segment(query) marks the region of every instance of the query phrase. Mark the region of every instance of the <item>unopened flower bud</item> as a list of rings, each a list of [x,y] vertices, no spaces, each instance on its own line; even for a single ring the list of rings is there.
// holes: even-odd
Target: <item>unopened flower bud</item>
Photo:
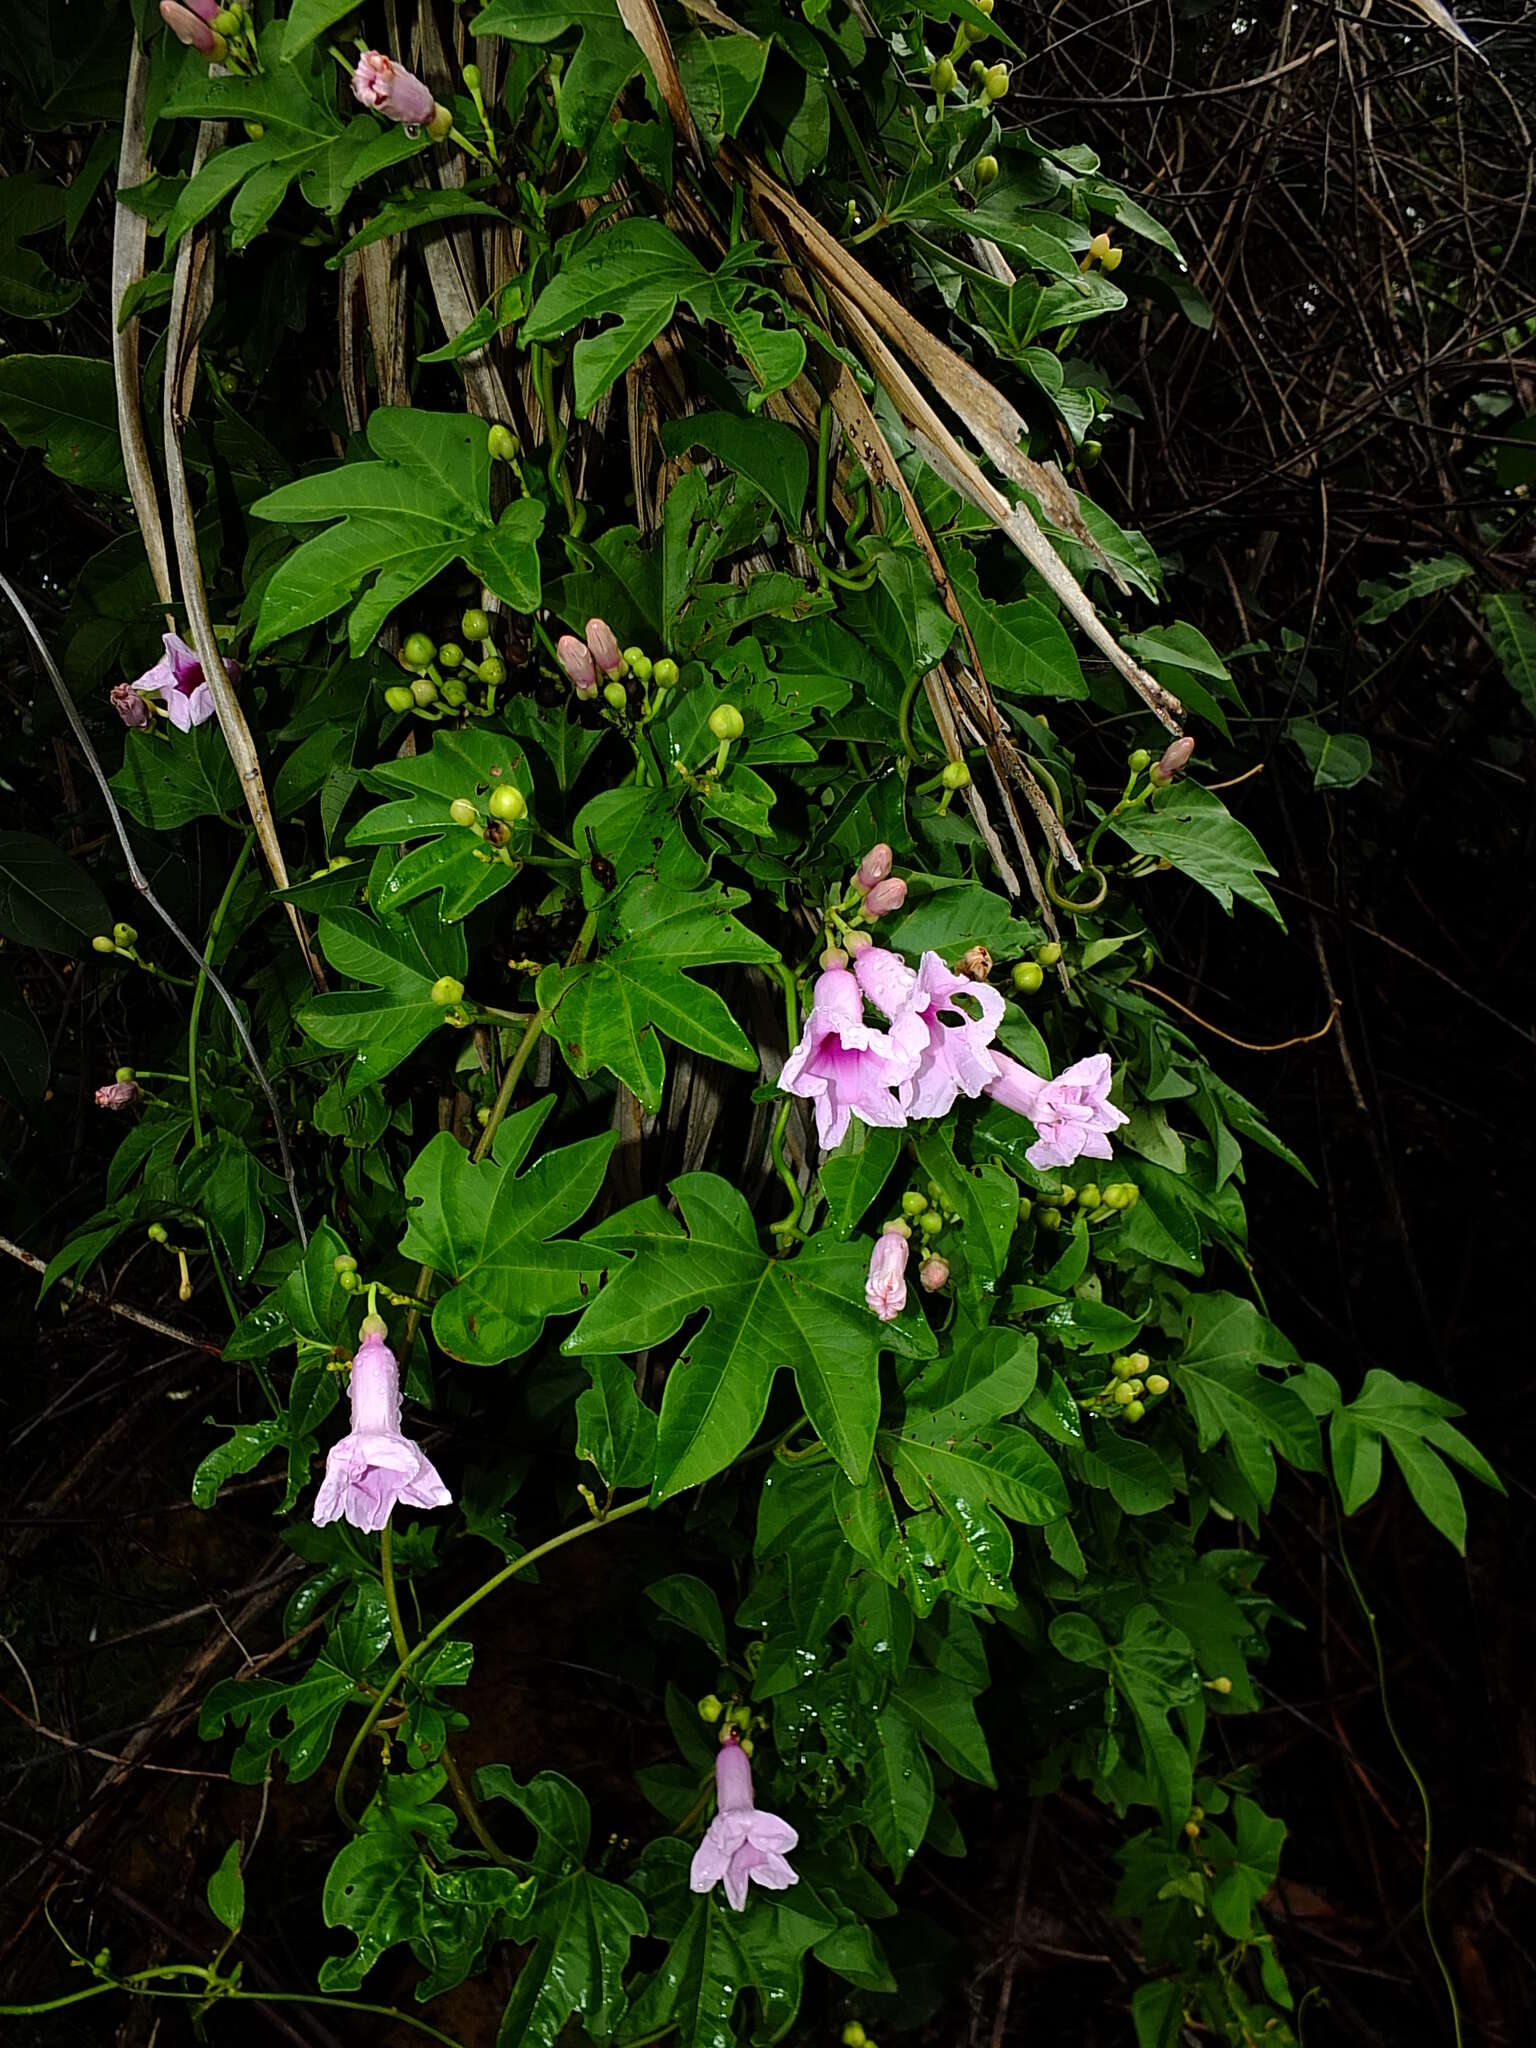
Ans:
[[[697,1710],[700,1720],[712,1725],[720,1720],[725,1710],[724,1704],[717,1695],[710,1693],[700,1698],[697,1703]]]
[[[409,712],[413,707],[415,701],[408,685],[391,685],[384,693],[385,702],[389,709],[397,713]]]
[[[1018,961],[1010,972],[1014,989],[1021,994],[1034,994],[1043,986],[1044,974],[1039,962],[1031,961]]]
[[[223,38],[217,36],[211,25],[211,17],[206,18],[190,6],[179,4],[179,0],[161,0],[160,11],[163,22],[184,46],[195,48],[206,57],[216,58]]]
[[[987,68],[983,85],[983,93],[986,100],[995,102],[1006,95],[1009,85],[1009,74],[1006,66],[1000,62]]]
[[[498,654],[490,654],[479,663],[476,670],[479,680],[492,688],[500,687],[507,679],[507,668],[504,660]]]
[[[928,1198],[921,1190],[910,1189],[903,1194],[901,1201],[901,1208],[904,1215],[909,1218],[918,1218],[929,1208]]]
[[[168,1232],[163,1224],[156,1222],[147,1227],[147,1234],[149,1241],[162,1246],[168,1243]]]
[[[719,742],[733,742],[742,738],[745,729],[743,715],[736,706],[728,703],[716,706],[709,715],[708,722],[709,730]]]
[[[417,677],[408,687],[413,704],[421,709],[431,704],[438,698],[438,685],[428,677]]]
[[[479,813],[474,803],[466,798],[457,798],[450,805],[450,819],[456,824],[463,827],[471,826],[478,822]]]
[[[947,56],[938,60],[932,68],[929,75],[931,84],[936,92],[942,94],[953,90],[957,82],[957,76],[954,64]]]
[[[1128,1381],[1123,1381],[1114,1388],[1113,1399],[1116,1404],[1122,1407],[1128,1407],[1135,1401],[1136,1397]]]
[[[1229,1696],[1233,1689],[1233,1680],[1228,1676],[1219,1676],[1208,1682],[1208,1688],[1223,1696]]]
[[[586,643],[573,634],[568,633],[561,636],[557,644],[557,654],[567,676],[579,694],[592,695],[596,690],[596,664]]]
[[[866,1304],[882,1322],[897,1318],[906,1303],[905,1271],[909,1257],[908,1226],[901,1222],[888,1223],[873,1246],[866,1284]]]
[[[1110,238],[1106,232],[1100,231],[1092,237],[1087,252],[1090,259],[1102,263],[1110,252],[1111,247]]]
[[[973,980],[985,981],[990,977],[994,963],[991,953],[984,945],[976,944],[969,948],[954,964],[954,971]]]
[[[947,1262],[944,1258],[935,1255],[924,1259],[919,1270],[919,1282],[926,1292],[935,1292],[941,1290],[948,1282],[950,1270]]]
[[[462,647],[453,642],[444,643],[438,648],[437,659],[440,667],[451,670],[459,667],[465,658]]]
[[[110,693],[110,702],[126,728],[141,728],[150,723],[150,713],[142,695],[129,682],[122,682],[113,687]]]
[[[414,126],[429,124],[437,106],[430,90],[423,82],[383,53],[365,49],[360,53],[352,75],[352,92],[360,104],[390,120]]]
[[[1146,748],[1138,747],[1131,752],[1128,758],[1128,768],[1134,774],[1144,773],[1151,766],[1152,756]]]
[[[1139,1197],[1139,1188],[1135,1184],[1117,1183],[1106,1187],[1103,1192],[1103,1201],[1113,1210],[1126,1210],[1134,1206]]]
[[[1151,779],[1156,783],[1162,785],[1170,782],[1185,769],[1195,750],[1195,742],[1192,736],[1184,736],[1172,742],[1166,750],[1160,760],[1151,770]]]
[[[894,858],[893,850],[887,843],[879,842],[864,855],[854,877],[855,888],[866,891],[890,875]]]
[[[1169,1391],[1170,1382],[1164,1374],[1154,1373],[1148,1377],[1145,1383],[1146,1391],[1155,1397],[1160,1397]]]
[[[135,928],[126,922],[118,921],[113,928],[113,940],[118,947],[131,947],[137,943],[138,934]]]
[[[496,423],[489,428],[487,436],[487,448],[491,459],[511,463],[516,459],[517,444],[509,429],[504,424]]]
[[[642,685],[648,684],[653,677],[654,666],[649,656],[639,646],[630,646],[623,649],[623,660],[629,671],[635,675]]]
[[[522,792],[512,783],[502,783],[491,792],[488,802],[488,808],[491,816],[503,823],[514,824],[526,817],[528,806]]]
[[[436,645],[426,633],[417,631],[408,636],[401,647],[401,660],[408,669],[422,670],[434,661],[436,654]]]
[[[117,950],[115,942],[110,935],[100,934],[93,936],[91,941],[92,949],[100,954],[113,954]]]
[[[967,764],[962,760],[954,760],[946,763],[940,775],[941,784],[944,789],[951,792],[958,791],[969,786],[972,778]]]
[[[675,686],[679,680],[680,671],[677,663],[669,657],[663,657],[653,664],[652,678],[658,690],[665,691]]]
[[[1117,270],[1124,258],[1125,253],[1123,248],[1117,246],[1110,248],[1102,260],[1104,271],[1111,273]]]
[[[999,176],[999,165],[995,156],[988,154],[977,159],[975,167],[975,181],[978,189],[987,189]]]
[[[464,983],[453,976],[444,975],[434,982],[429,992],[429,1000],[435,1005],[441,1008],[448,1008],[460,1002],[464,993]]]
[[[598,616],[588,620],[585,630],[586,643],[597,669],[605,674],[614,675],[621,673],[624,666],[624,659],[615,634],[607,622]]]
[[[907,884],[904,879],[888,875],[885,879],[876,882],[866,895],[864,905],[865,915],[871,918],[879,918],[902,907],[907,893]]]
[[[866,2048],[867,2037],[864,2027],[857,2021],[850,2021],[844,2025],[840,2037],[843,2048]]]
[[[142,1091],[136,1081],[131,1080],[121,1080],[99,1087],[95,1092],[95,1103],[100,1108],[115,1111],[129,1107],[139,1100]]]
[[[627,708],[627,693],[623,684],[615,680],[605,685],[602,694],[609,707],[616,712],[621,713]]]
[[[1144,1403],[1139,1399],[1133,1398],[1124,1410],[1124,1416],[1127,1422],[1134,1424],[1139,1422],[1145,1414]]]
[[[917,1219],[918,1228],[925,1236],[934,1237],[941,1233],[945,1224],[944,1216],[937,1208],[927,1208]]]
[[[462,614],[460,624],[461,631],[467,640],[484,641],[490,637],[491,629],[491,621],[487,612],[480,608],[468,608]]]

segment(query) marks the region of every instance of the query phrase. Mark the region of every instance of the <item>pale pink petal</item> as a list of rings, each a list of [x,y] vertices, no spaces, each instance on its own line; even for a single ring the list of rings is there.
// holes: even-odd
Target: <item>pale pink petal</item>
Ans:
[[[893,951],[877,946],[868,946],[857,956],[854,969],[859,989],[892,1021],[906,1009],[918,978]]]
[[[690,1886],[693,1891],[701,1893],[708,1891],[725,1877],[736,1845],[728,1842],[721,1826],[721,1820],[718,1816],[710,1825],[693,1858],[690,1873]]]
[[[749,1876],[747,1871],[739,1868],[739,1858],[734,1858],[723,1875],[724,1886],[729,1905],[738,1912],[744,1910],[748,1896]]]
[[[787,1889],[798,1883],[798,1875],[784,1859],[782,1855],[771,1853],[751,1872],[752,1881],[767,1889],[778,1891]]]
[[[780,1857],[797,1847],[798,1832],[779,1816],[757,1809],[750,1825],[749,1838],[753,1846],[767,1854]]]

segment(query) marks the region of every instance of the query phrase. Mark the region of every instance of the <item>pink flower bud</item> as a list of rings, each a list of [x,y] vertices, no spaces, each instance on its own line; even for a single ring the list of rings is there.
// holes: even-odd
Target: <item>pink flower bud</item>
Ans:
[[[891,846],[881,841],[870,849],[863,858],[854,876],[854,886],[861,890],[868,890],[890,875],[894,857]]]
[[[950,1269],[946,1260],[934,1254],[923,1261],[919,1271],[919,1282],[926,1292],[935,1292],[941,1290],[948,1282]]]
[[[97,1088],[94,1098],[97,1106],[104,1109],[116,1111],[130,1107],[140,1099],[141,1090],[137,1082],[115,1082]]]
[[[586,643],[575,635],[567,633],[561,636],[557,644],[557,651],[561,664],[579,696],[588,697],[595,695],[597,687],[597,672],[593,657]]]
[[[905,1274],[910,1249],[907,1237],[899,1230],[887,1227],[876,1241],[871,1257],[866,1286],[866,1304],[882,1322],[895,1319],[905,1306],[907,1297]]]
[[[864,914],[870,918],[878,918],[900,908],[904,903],[908,886],[904,879],[888,876],[875,883],[866,896],[864,906]]]
[[[193,47],[206,56],[214,56],[222,43],[208,24],[212,17],[205,18],[190,6],[181,4],[179,0],[160,0],[160,14],[166,26],[184,46]]]
[[[365,108],[381,114],[387,119],[414,126],[424,126],[432,120],[436,104],[429,87],[382,52],[364,50],[360,54],[351,79],[354,96]],[[163,13],[169,0],[161,0]]]
[[[993,958],[986,947],[979,944],[971,947],[954,963],[955,972],[968,978],[979,981],[988,981],[993,969]]]
[[[585,633],[586,645],[597,668],[607,675],[614,675],[622,666],[622,654],[614,631],[603,619],[595,617],[587,622]]]
[[[1184,736],[1172,742],[1150,772],[1150,779],[1159,785],[1170,783],[1185,769],[1195,750],[1195,742],[1192,737]]]
[[[125,726],[131,729],[146,726],[150,723],[150,713],[142,695],[130,683],[124,682],[113,687],[110,693],[110,701]]]

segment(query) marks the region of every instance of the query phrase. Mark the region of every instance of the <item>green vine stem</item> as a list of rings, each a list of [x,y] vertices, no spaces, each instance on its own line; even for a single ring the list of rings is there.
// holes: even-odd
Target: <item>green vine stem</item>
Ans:
[[[472,1160],[478,1163],[489,1155],[499,1123],[504,1119],[521,1076],[548,1022],[548,1015],[541,1008],[528,1022],[508,1065],[486,1124],[471,1153]],[[576,965],[584,958],[596,933],[597,911],[587,914],[567,961],[568,966]]]
[[[469,1613],[503,1585],[539,1561],[568,1544],[650,1506],[649,1494],[567,1529],[514,1560],[479,1585],[427,1632],[400,1662],[372,1702],[343,1759],[337,1781],[334,1798],[337,1814],[350,1830],[357,1833],[360,1824],[346,1805],[346,1785],[361,1749],[391,1699],[414,1665]]]
[[[514,1861],[503,1852],[491,1834],[475,1799],[458,1768],[446,1737],[436,1759],[443,1767],[448,1785],[463,1819],[478,1843],[498,1866],[511,1868]],[[380,1534],[380,1567],[383,1590],[396,1655],[402,1666],[410,1659],[411,1650],[400,1607],[392,1554],[392,1520],[386,1520]]]
[[[388,2005],[333,1996],[238,1989],[206,1966],[191,1964],[157,1966],[44,2001],[0,2005],[0,2017],[36,2016],[63,2010],[115,1992],[203,2005],[209,2002],[241,2002],[262,2005],[292,2004],[315,2008],[365,2013],[394,2021],[447,2048],[465,2048],[463,2043],[414,2015]],[[153,1981],[170,1977],[202,1979],[203,1990],[152,1989]]]

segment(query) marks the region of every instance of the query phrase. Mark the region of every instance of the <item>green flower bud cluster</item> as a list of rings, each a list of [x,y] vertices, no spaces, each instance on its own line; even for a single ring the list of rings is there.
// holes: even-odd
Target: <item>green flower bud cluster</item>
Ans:
[[[399,659],[410,680],[386,684],[382,693],[387,709],[399,715],[413,714],[434,722],[453,712],[468,717],[487,717],[495,711],[495,693],[507,681],[508,669],[492,640],[493,621],[488,613],[477,606],[464,610],[459,623],[464,643],[479,643],[478,657],[470,655],[461,641],[449,640],[437,645],[425,631],[413,631],[402,643]],[[474,685],[484,689],[483,700],[471,696]]]

